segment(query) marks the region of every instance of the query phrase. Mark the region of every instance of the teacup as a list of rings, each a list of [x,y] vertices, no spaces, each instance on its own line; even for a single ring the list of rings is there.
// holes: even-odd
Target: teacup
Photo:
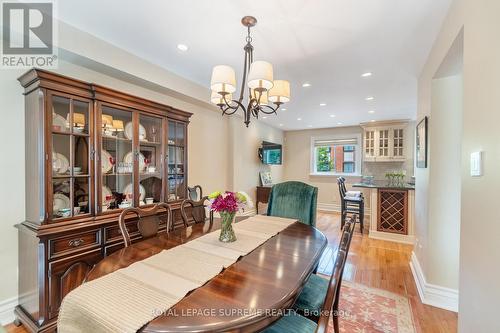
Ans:
[[[65,217],[69,217],[71,214],[71,209],[69,208],[62,208],[64,209],[59,209],[59,212],[60,216]]]
[[[154,202],[154,198],[145,198],[145,200],[146,204],[150,205],[148,204],[153,204]]]
[[[80,207],[74,207],[73,209],[74,211],[74,215],[78,215],[80,212]]]

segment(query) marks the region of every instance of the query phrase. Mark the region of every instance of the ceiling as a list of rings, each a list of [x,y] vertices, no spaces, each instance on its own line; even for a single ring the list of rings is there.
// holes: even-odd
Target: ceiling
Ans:
[[[275,79],[285,79],[291,82],[292,100],[283,106],[287,110],[260,120],[273,126],[287,130],[355,125],[365,121],[409,118],[414,119],[416,114],[417,79],[452,0],[238,0],[135,1],[131,0],[67,0],[58,2],[58,15],[61,20],[208,88],[213,65],[224,64],[232,66],[237,71],[237,81],[241,79],[241,71],[246,32],[240,21],[244,15],[254,15],[259,21],[253,31],[254,59],[273,63]],[[190,48],[183,53],[176,47],[180,42]],[[374,73],[369,77],[360,77],[365,72]],[[311,87],[301,87],[304,82],[310,83]]]

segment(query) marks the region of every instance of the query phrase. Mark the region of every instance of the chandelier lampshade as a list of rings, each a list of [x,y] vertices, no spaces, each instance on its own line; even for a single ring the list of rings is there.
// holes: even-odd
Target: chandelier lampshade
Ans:
[[[226,103],[224,100],[224,97],[217,92],[213,91],[212,90],[211,97],[211,103],[212,103],[218,106],[223,105],[227,104]],[[228,102],[232,100],[232,94],[227,94],[225,97],[226,101],[228,101]]]
[[[268,96],[269,94],[269,100],[274,103],[285,103],[290,101],[290,85],[288,81],[284,80],[275,80],[273,86],[270,90]]]
[[[213,68],[211,82],[210,86],[212,91],[210,101],[219,107],[223,115],[233,115],[239,110],[243,111],[244,123],[248,128],[252,116],[258,119],[260,114],[277,114],[277,111],[283,103],[290,101],[290,85],[288,81],[282,80],[274,80],[273,75],[273,68],[270,62],[262,61],[254,61],[252,40],[250,29],[256,25],[257,19],[251,16],[244,16],[241,21],[248,31],[244,48],[245,53],[243,71],[243,80],[238,98],[232,99],[232,95],[236,90],[236,83],[235,72],[232,67],[224,65],[218,65]],[[245,97],[246,92],[250,96]],[[274,105],[269,105],[270,101]]]
[[[268,62],[264,61],[256,61],[251,64],[249,73],[248,82],[248,87],[252,89],[259,89],[270,90],[273,86],[273,69],[272,65]]]
[[[251,89],[251,98],[257,100],[258,104],[261,105],[267,105],[269,101],[268,98],[268,92],[266,91],[264,91],[260,93],[254,89]],[[259,99],[260,97],[260,101]]]
[[[234,69],[232,67],[225,65],[218,65],[213,68],[211,82],[211,90],[218,93],[232,93],[236,91],[236,78]]]

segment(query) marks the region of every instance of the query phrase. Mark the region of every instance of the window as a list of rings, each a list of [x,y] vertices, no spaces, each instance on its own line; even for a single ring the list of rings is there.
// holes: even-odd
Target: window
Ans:
[[[315,175],[359,175],[360,173],[361,159],[359,147],[359,143],[361,139],[358,134],[352,137],[340,138],[313,138],[312,143],[312,150],[311,173]]]

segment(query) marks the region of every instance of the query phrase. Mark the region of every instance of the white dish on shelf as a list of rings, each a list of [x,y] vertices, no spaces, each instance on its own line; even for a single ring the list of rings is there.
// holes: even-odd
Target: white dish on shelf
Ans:
[[[131,122],[127,122],[124,128],[124,134],[127,139],[132,140],[133,138],[133,123]],[[146,131],[145,127],[141,124],[139,124],[139,140],[143,141],[147,141],[146,138]]]
[[[65,174],[69,169],[69,162],[67,158],[62,154],[56,152],[52,152],[52,161],[53,171],[54,171],[59,174]]]
[[[130,194],[131,196],[133,193],[133,185],[134,184],[130,183],[126,185],[123,190],[123,194],[128,198]],[[142,201],[144,200],[146,195],[146,191],[143,185],[141,184],[139,184],[140,198],[139,196],[140,201]]]
[[[65,195],[61,193],[55,193],[53,197],[53,211],[57,213],[59,213],[60,210],[64,210],[70,208],[70,198],[69,198]]]
[[[110,160],[112,157],[110,153],[103,149],[102,151],[101,162],[101,169],[103,174],[108,173],[113,167]]]
[[[53,128],[56,127],[60,127],[59,131],[66,131],[64,130],[68,128],[68,123],[67,123],[65,118],[58,114],[54,112],[53,111],[52,120],[52,124]]]
[[[106,201],[106,197],[111,196],[112,196],[112,192],[110,188],[108,186],[104,185],[102,187],[102,201],[104,202]]]
[[[139,170],[140,172],[144,170],[146,166],[145,159],[144,155],[143,154],[139,152]],[[131,151],[124,155],[123,162],[125,163],[129,163],[133,164],[134,159],[133,158],[133,152]]]

